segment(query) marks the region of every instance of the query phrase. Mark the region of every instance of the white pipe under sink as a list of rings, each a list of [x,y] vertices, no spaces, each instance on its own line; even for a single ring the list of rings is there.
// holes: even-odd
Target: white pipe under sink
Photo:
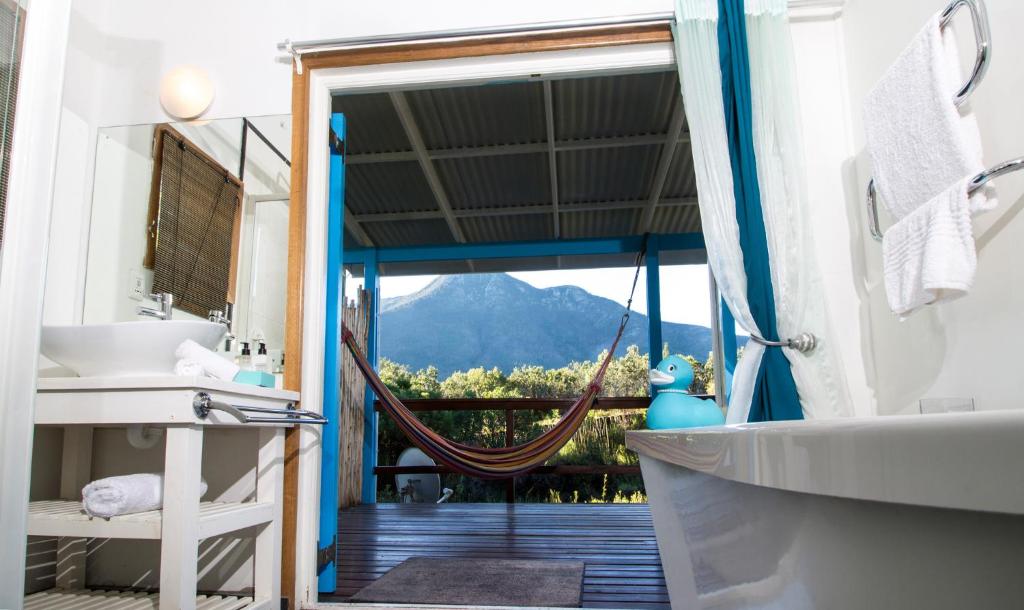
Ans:
[[[994,411],[752,424],[664,431],[627,432],[627,447],[638,452],[673,608],[704,609],[1004,608],[1020,607],[1024,592],[1024,411]]]

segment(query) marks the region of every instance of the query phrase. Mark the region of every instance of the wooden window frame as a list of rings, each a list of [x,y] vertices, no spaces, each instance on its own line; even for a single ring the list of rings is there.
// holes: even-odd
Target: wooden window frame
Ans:
[[[524,32],[500,36],[472,37],[382,45],[346,50],[304,54],[301,59],[301,70],[292,70],[292,160],[290,180],[290,199],[285,346],[289,359],[284,375],[284,388],[301,392],[303,366],[304,300],[307,247],[307,191],[311,77],[314,72],[325,69],[518,54],[672,42],[672,33],[667,23],[638,25],[607,26],[551,31]],[[287,431],[284,496],[284,520],[282,546],[282,595],[290,600],[292,609],[317,601],[316,579],[297,578],[298,536],[297,528],[300,502],[300,459],[303,454],[300,428],[296,427]],[[317,549],[303,548],[301,552],[313,558]],[[321,407],[318,403],[305,406],[317,412]],[[312,498],[303,498],[304,504],[316,504]],[[319,456],[307,455],[306,459],[318,460]],[[327,133],[324,127],[325,147]]]
[[[165,134],[183,144],[189,152],[197,156],[218,172],[224,175],[225,179],[237,188],[236,210],[232,231],[231,257],[229,263],[229,272],[226,296],[226,303],[234,304],[236,299],[240,250],[241,226],[243,213],[244,191],[244,182],[234,175],[218,161],[169,124],[156,125],[152,141],[153,166],[148,206],[146,229],[147,244],[142,266],[147,269],[154,269],[160,211],[161,180],[163,168],[163,149],[161,143]]]

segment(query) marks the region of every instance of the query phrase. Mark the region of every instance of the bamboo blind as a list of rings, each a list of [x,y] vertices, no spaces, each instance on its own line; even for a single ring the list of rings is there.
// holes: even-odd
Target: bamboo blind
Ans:
[[[342,348],[342,401],[339,428],[340,433],[339,468],[339,508],[346,508],[360,503],[362,482],[362,453],[364,430],[364,407],[366,383],[350,352]],[[365,352],[367,345],[371,294],[360,288],[354,301],[345,304],[343,315],[344,322],[352,332],[360,348]]]
[[[2,245],[10,171],[11,149],[13,135],[15,108],[20,72],[20,58],[25,11],[15,3],[0,2],[0,247]]]
[[[242,190],[242,184],[223,167],[178,133],[163,126],[156,133],[153,185],[157,194],[155,243],[152,249],[152,266],[154,270],[153,292],[174,294],[175,307],[204,318],[210,310],[223,310],[229,296],[233,276],[233,258]],[[151,217],[155,214],[151,203]]]

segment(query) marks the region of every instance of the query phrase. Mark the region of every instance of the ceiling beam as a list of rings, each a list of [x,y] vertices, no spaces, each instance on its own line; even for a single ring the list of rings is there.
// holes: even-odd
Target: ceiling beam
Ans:
[[[545,108],[548,162],[550,179],[550,194],[553,224],[553,237],[557,240],[560,236],[559,193],[557,169],[557,157],[553,109],[553,98],[551,81],[545,80],[543,85]]]
[[[449,200],[442,183],[430,157],[420,131],[404,93],[392,91],[389,95],[418,161],[433,194],[437,204],[456,241],[463,244],[466,240],[464,234],[454,214]]]
[[[534,214],[548,214],[553,212],[553,206],[548,203],[513,206],[468,208],[452,210],[456,218],[468,218],[502,216],[514,216]],[[612,200],[612,201],[561,203],[558,211],[566,213],[600,211],[622,209],[645,209],[649,202],[642,200]],[[353,221],[358,223],[400,221],[418,221],[444,218],[441,211],[429,211],[393,212],[360,214],[354,216]],[[693,197],[661,199],[660,207],[680,207],[697,205],[697,198]]]
[[[348,206],[344,206],[344,228],[349,231],[356,240],[364,247],[372,247],[375,245],[373,241],[360,224],[353,213],[350,210]]]
[[[662,147],[658,164],[652,184],[648,201],[640,220],[640,232],[645,233],[650,232],[654,217],[655,209],[662,195],[667,178],[682,130],[685,123],[685,114],[682,99],[674,98],[676,102],[674,110],[670,120],[666,139]]]
[[[521,154],[538,154],[548,152],[550,146],[547,142],[518,144],[502,144],[428,150],[427,155],[433,160]],[[638,135],[562,140],[554,142],[555,152],[666,144],[667,136],[663,134]],[[418,161],[417,151],[394,151],[386,152],[349,154],[346,158],[346,165],[355,165],[371,163]],[[690,141],[689,133],[682,133],[677,140],[682,144]]]

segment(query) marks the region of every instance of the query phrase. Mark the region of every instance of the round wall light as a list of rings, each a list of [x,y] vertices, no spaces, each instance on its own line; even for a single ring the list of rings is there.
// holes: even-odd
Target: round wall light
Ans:
[[[193,66],[179,66],[166,73],[161,80],[159,97],[164,110],[173,117],[184,120],[193,119],[202,115],[210,106],[214,98],[214,86],[208,75],[202,70]]]

